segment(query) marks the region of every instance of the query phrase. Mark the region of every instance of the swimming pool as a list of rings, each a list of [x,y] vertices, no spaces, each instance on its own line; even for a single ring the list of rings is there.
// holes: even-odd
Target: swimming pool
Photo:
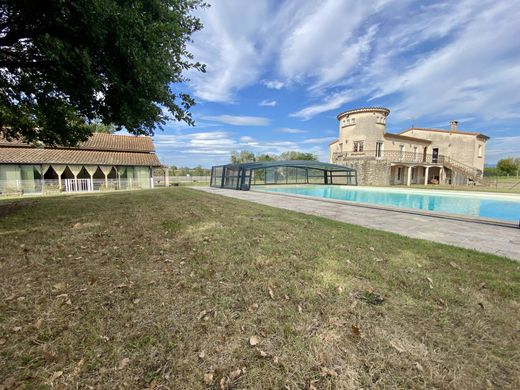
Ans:
[[[520,195],[495,194],[449,191],[404,189],[323,185],[315,186],[304,185],[302,186],[291,186],[273,187],[265,186],[254,188],[256,190],[309,196],[386,206],[452,214],[518,223],[520,218]]]

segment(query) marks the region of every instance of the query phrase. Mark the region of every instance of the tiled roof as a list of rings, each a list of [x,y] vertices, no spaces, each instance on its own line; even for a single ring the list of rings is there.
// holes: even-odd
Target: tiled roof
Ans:
[[[440,129],[424,128],[420,128],[412,127],[401,132],[400,134],[403,134],[410,131],[415,130],[426,131],[431,132],[448,133],[457,134],[479,136],[485,138],[486,140],[490,138],[489,137],[481,133],[477,132],[467,132],[458,130],[454,131]]]
[[[331,145],[335,143],[339,142],[339,139],[337,139],[333,141],[328,144]]]
[[[21,148],[19,147],[0,147],[0,164],[81,164],[104,165],[125,165],[148,166],[162,166],[154,153],[124,152],[66,149],[37,148],[29,147]]]
[[[161,165],[155,153],[153,142],[150,137],[94,133],[88,140],[73,148],[69,148],[33,146],[18,140],[8,141],[0,137],[0,163],[23,164],[78,164],[156,166]]]
[[[409,136],[406,136],[399,134],[385,133],[384,136],[386,138],[394,138],[399,140],[415,142],[420,143],[425,143],[430,144],[432,140],[428,140]]]
[[[99,133],[93,133],[86,141],[81,143],[77,146],[69,149],[95,150],[122,151],[135,152],[154,152],[154,147],[152,139],[150,137],[144,136],[122,135]],[[5,145],[17,147],[22,147],[33,146],[19,140],[14,140],[8,141],[0,136],[0,146]]]
[[[146,136],[121,135],[100,133],[94,133],[89,139],[78,146],[78,149],[99,150],[125,151],[154,152],[154,146],[151,138]]]

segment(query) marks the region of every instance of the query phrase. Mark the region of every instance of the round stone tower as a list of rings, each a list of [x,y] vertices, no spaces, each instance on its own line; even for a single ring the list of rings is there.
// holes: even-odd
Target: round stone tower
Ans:
[[[381,107],[368,107],[364,108],[360,108],[344,111],[337,116],[339,123],[339,142],[346,144],[350,142],[363,142],[366,150],[374,150],[376,142],[382,142],[386,127],[386,119],[390,112],[389,109]],[[352,148],[348,146],[347,150]]]

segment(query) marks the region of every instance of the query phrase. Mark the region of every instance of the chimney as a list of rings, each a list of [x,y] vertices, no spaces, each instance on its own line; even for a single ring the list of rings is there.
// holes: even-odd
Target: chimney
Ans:
[[[450,132],[457,132],[458,121],[454,120],[450,121]]]

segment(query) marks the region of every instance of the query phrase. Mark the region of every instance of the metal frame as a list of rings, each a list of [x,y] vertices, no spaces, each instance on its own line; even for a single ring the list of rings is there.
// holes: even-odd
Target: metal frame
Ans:
[[[279,161],[255,162],[238,164],[231,164],[216,166],[212,166],[211,173],[210,186],[215,187],[248,191],[251,187],[253,175],[255,178],[253,184],[256,184],[256,172],[263,171],[264,179],[263,185],[284,184],[327,184],[350,185],[357,185],[357,170],[341,165],[325,163],[316,161],[299,160]],[[284,182],[280,183],[277,179],[277,170],[285,167]],[[274,169],[274,182],[268,183],[267,178],[268,170]],[[296,169],[295,173],[296,181],[289,181],[289,168]],[[298,181],[298,170],[305,170],[304,181]],[[334,178],[346,178],[346,183],[334,183]],[[309,179],[323,178],[323,182],[314,183],[310,183]],[[309,175],[309,171],[313,171],[322,172],[317,175]]]

